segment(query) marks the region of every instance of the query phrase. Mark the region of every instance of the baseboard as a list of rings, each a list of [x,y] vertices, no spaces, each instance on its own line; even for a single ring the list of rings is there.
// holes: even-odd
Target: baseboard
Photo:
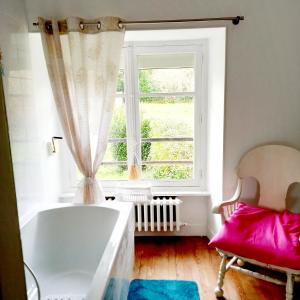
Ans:
[[[198,225],[194,224],[196,225],[185,225],[181,227],[180,231],[176,231],[176,229],[173,231],[155,231],[151,232],[150,229],[147,232],[143,231],[140,232],[136,230],[135,232],[135,236],[205,236],[207,235],[206,230],[202,225]]]

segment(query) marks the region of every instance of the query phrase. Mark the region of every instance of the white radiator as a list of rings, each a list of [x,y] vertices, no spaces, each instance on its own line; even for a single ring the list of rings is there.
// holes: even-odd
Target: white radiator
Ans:
[[[139,231],[175,231],[173,230],[179,231],[182,224],[180,220],[180,206],[182,202],[179,198],[172,198],[160,197],[160,199],[155,199],[144,201],[139,201],[135,202],[135,211],[136,229]]]
[[[152,196],[151,185],[146,183],[140,184],[120,185],[117,189],[116,196],[116,200],[119,201],[133,202],[135,206],[135,213],[136,229],[139,231],[179,231],[181,226],[183,225],[180,220],[180,206],[182,202],[179,198],[167,196]]]

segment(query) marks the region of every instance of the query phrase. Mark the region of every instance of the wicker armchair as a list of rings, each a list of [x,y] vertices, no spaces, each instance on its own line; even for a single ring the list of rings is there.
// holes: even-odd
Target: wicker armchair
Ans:
[[[300,152],[292,148],[280,145],[268,145],[255,148],[246,153],[240,161],[237,170],[238,181],[236,191],[233,197],[229,201],[224,201],[213,208],[213,213],[220,214],[223,223],[230,222],[230,218],[238,206],[239,201],[253,206],[269,208],[279,211],[287,210],[294,213],[299,213],[300,219]],[[222,258],[215,293],[217,297],[223,297],[223,292],[222,287],[226,271],[231,268],[263,280],[286,286],[286,300],[293,300],[293,287],[295,281],[300,281],[300,270],[269,264],[265,262],[241,256],[235,253],[228,252],[224,249],[216,248]],[[256,271],[252,271],[243,267],[245,262],[276,271],[286,273],[287,280],[280,280],[276,278],[262,274]],[[300,246],[300,231],[299,233],[299,248]]]

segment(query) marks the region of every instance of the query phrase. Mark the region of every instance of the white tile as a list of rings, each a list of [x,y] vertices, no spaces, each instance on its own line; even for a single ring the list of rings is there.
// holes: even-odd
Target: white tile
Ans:
[[[20,217],[32,209],[43,197],[44,180],[42,168],[43,164],[41,152],[43,148],[38,131],[38,122],[40,113],[37,108],[37,104],[33,93],[32,72],[29,48],[29,36],[25,19],[24,4],[23,0],[2,0],[0,3],[0,34],[1,46],[3,53],[4,77],[4,84],[5,94],[13,163],[16,192]]]

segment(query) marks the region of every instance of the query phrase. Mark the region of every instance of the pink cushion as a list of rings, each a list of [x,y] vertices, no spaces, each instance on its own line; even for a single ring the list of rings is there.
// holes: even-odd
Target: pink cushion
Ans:
[[[238,207],[231,217],[225,223],[220,230],[209,243],[209,245],[234,254],[247,258],[254,259],[261,262],[283,267],[300,270],[300,214],[292,213],[287,210],[280,212],[269,209],[249,206],[243,203],[239,203]]]

